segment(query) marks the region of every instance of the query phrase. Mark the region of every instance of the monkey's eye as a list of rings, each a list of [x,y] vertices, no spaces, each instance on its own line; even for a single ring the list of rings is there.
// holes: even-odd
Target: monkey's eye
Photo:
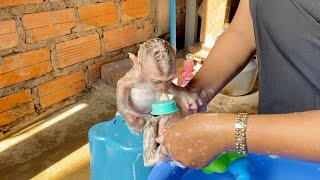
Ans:
[[[156,84],[160,84],[162,82],[160,81],[154,80],[153,83]]]

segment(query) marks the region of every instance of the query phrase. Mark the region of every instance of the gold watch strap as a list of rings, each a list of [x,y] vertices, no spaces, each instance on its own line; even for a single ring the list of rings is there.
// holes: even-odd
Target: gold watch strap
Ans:
[[[235,138],[236,148],[237,152],[243,154],[247,154],[246,134],[247,121],[248,117],[248,113],[238,113],[237,116],[235,126]]]

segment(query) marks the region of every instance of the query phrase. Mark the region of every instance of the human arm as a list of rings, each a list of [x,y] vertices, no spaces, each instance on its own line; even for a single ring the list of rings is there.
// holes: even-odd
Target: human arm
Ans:
[[[253,24],[249,9],[249,0],[241,0],[238,9],[234,18],[232,22],[226,32],[222,34],[210,52],[203,65],[200,69],[195,76],[186,87],[188,89],[193,92],[197,93],[205,102],[203,103],[209,103],[212,98],[232,79],[242,70],[249,61],[255,51],[256,46],[255,43]]]
[[[178,86],[173,83],[171,83],[168,93],[173,95],[174,97],[174,99],[179,107],[182,116],[186,116],[197,112],[202,112],[198,110],[201,106],[205,106],[207,105],[203,103],[203,101],[197,93],[191,92],[184,88]],[[206,109],[202,111],[205,112],[206,110]]]
[[[195,76],[185,88],[176,87],[173,82],[169,90],[169,93],[173,94],[176,98],[177,103],[183,115],[189,115],[195,112],[205,112],[207,105],[218,92],[233,78],[245,67],[255,50],[255,43],[252,19],[249,10],[249,4],[248,0],[241,0],[238,10],[230,26],[225,33],[222,34],[210,52],[203,65]]]
[[[319,130],[320,122],[320,110],[309,111],[296,113],[282,114],[260,114],[249,115],[247,126],[247,145],[249,153],[278,155],[278,156],[311,161],[320,162],[320,134]],[[219,154],[229,150],[235,150],[235,123],[236,115],[225,113],[218,114],[210,113],[198,113],[185,118],[183,121],[179,121],[167,131],[166,135],[159,140],[170,156],[184,165],[198,168],[206,165]]]

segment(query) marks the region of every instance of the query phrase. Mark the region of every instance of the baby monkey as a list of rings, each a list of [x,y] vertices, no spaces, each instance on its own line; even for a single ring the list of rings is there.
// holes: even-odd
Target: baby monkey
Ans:
[[[175,50],[167,41],[157,38],[151,39],[141,44],[138,53],[138,57],[131,53],[129,53],[129,57],[133,62],[133,67],[117,83],[117,107],[119,112],[124,118],[130,130],[141,133],[143,131],[144,139],[144,160],[145,166],[152,166],[159,160],[159,153],[155,139],[158,135],[158,124],[165,124],[168,119],[160,120],[162,118],[150,116],[152,104],[156,102],[159,97],[163,93],[170,93],[174,85],[172,85],[172,81],[176,73],[176,55]]]

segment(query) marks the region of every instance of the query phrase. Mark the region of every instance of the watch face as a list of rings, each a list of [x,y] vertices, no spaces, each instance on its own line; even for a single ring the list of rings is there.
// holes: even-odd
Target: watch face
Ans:
[[[242,129],[246,127],[246,124],[243,122],[238,122],[235,124],[235,128],[242,128]]]

